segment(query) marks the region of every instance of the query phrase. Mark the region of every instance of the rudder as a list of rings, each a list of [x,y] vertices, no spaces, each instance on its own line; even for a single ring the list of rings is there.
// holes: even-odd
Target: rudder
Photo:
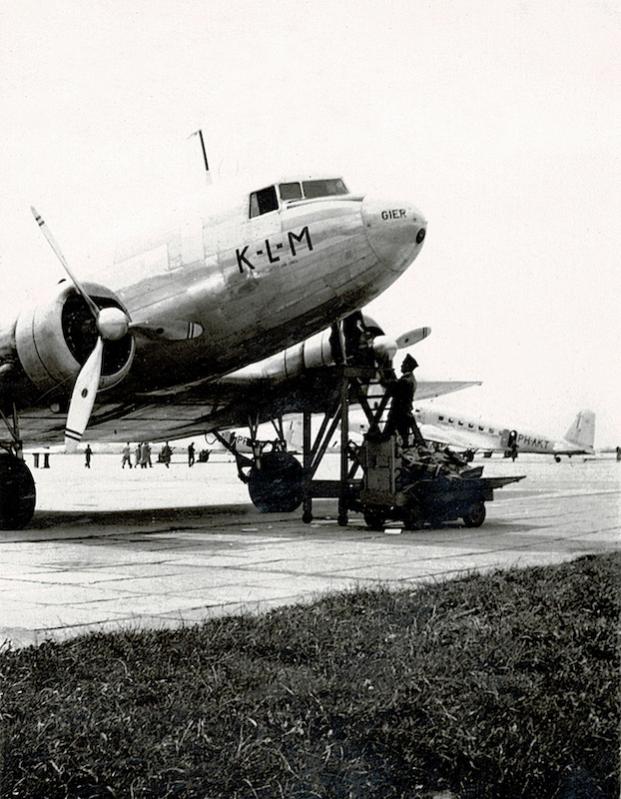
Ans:
[[[567,431],[565,435],[565,440],[582,448],[587,449],[593,449],[595,433],[595,413],[589,410],[582,410],[577,415],[572,424]]]

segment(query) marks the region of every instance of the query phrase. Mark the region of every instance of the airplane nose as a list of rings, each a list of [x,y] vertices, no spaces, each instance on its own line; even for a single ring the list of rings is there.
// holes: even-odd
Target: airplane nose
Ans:
[[[426,235],[427,221],[418,209],[410,203],[366,196],[362,205],[362,218],[369,243],[379,259],[390,269],[400,272],[411,263],[420,250]]]

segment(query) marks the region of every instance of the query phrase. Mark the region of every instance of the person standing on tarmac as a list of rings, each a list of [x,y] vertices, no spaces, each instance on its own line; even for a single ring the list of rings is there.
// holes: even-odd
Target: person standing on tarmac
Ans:
[[[194,442],[191,442],[189,446],[188,447],[188,467],[192,467],[194,465],[195,461],[195,447]]]
[[[140,469],[146,469],[148,464],[148,445],[146,441],[143,441],[140,445]]]
[[[170,465],[172,453],[172,449],[167,441],[161,450],[160,455],[160,459],[162,463],[164,463],[165,467],[168,469]]]
[[[90,446],[90,444],[87,444],[85,451],[85,465],[84,463],[85,468],[89,469],[91,468],[90,464],[91,462],[92,450]]]
[[[122,451],[122,467],[124,470],[126,463],[131,470],[132,468],[131,453],[130,448],[130,444],[131,443],[127,442]]]
[[[409,436],[411,430],[414,435],[414,443],[419,444],[425,444],[413,415],[413,401],[417,385],[413,372],[418,366],[418,362],[408,353],[403,360],[401,367],[402,376],[391,386],[391,403],[387,421],[384,430],[384,435],[387,439],[396,432],[400,435],[404,447],[409,446]]]

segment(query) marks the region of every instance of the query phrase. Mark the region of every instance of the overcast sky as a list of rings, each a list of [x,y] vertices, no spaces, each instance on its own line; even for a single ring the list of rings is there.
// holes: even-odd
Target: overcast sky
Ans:
[[[415,349],[424,376],[483,379],[485,385],[442,401],[459,410],[555,435],[563,434],[579,408],[592,408],[597,414],[596,445],[621,444],[621,287],[620,52],[621,4],[604,0],[555,2],[429,1],[235,2],[231,0],[7,2],[0,0],[0,249],[2,272],[0,314],[12,316],[27,293],[59,278],[59,269],[29,214],[30,203],[43,213],[77,272],[89,251],[104,260],[111,255],[118,230],[128,231],[141,211],[199,188],[199,159],[190,132],[204,128],[211,160],[222,179],[254,168],[335,170],[356,190],[377,189],[413,201],[429,219],[428,238],[416,264],[370,308],[390,333],[430,324],[433,335]]]

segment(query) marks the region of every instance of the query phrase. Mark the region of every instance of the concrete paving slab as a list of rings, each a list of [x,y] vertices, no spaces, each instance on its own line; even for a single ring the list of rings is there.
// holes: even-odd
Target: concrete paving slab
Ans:
[[[60,639],[93,630],[145,627],[169,627],[198,622],[213,616],[245,611],[257,612],[288,603],[313,600],[327,591],[379,584],[398,587],[449,578],[475,570],[554,563],[588,553],[620,549],[621,465],[613,461],[554,463],[539,458],[519,460],[515,465],[504,461],[483,461],[486,476],[527,473],[527,480],[497,492],[483,527],[471,530],[455,524],[439,529],[389,535],[367,529],[361,517],[353,514],[347,528],[337,526],[334,501],[315,502],[313,524],[303,525],[299,514],[259,515],[248,502],[245,487],[236,480],[234,464],[216,461],[190,470],[178,463],[169,471],[156,466],[148,474],[122,473],[116,457],[96,456],[91,472],[84,470],[80,456],[52,457],[52,470],[34,472],[40,497],[39,509],[29,530],[0,533],[0,638],[20,647],[50,637]]]

